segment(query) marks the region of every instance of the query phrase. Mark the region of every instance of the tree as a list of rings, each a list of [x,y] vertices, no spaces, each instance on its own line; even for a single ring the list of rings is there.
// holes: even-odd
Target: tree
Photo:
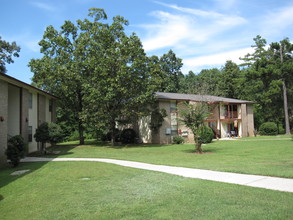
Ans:
[[[98,23],[88,23],[84,24],[83,28],[89,31],[96,28],[100,30],[98,38],[88,38],[87,40],[92,47],[98,46],[97,50],[88,51],[96,55],[88,57],[89,63],[100,64],[89,73],[90,79],[89,83],[88,81],[85,99],[87,108],[87,115],[90,121],[94,119],[95,124],[99,123],[108,128],[112,134],[112,145],[114,145],[115,137],[115,130],[117,122],[130,122],[144,115],[148,115],[151,110],[147,108],[155,100],[154,93],[158,87],[159,81],[157,79],[160,73],[157,68],[156,61],[154,58],[148,58],[145,53],[139,38],[134,34],[127,36],[124,31],[124,27],[129,22],[122,17],[117,16],[111,25],[102,25]]]
[[[237,98],[238,96],[238,80],[240,76],[240,70],[237,64],[229,60],[227,60],[221,72],[221,75],[219,83],[219,95],[224,97],[231,98]]]
[[[209,114],[207,106],[207,104],[203,102],[197,102],[199,103],[191,104],[185,103],[185,104],[182,109],[179,110],[180,117],[182,122],[193,132],[194,136],[195,146],[197,154],[198,153],[202,153],[202,149],[201,147],[202,143],[201,139],[200,128],[205,125],[204,124],[204,120],[206,120]]]
[[[6,63],[9,64],[14,62],[15,61],[11,58],[14,56],[15,57],[19,57],[20,47],[14,42],[10,43],[6,41],[1,39],[1,35],[0,38],[0,73],[6,73],[6,69],[5,65]]]
[[[38,126],[38,127],[34,136],[34,137],[36,141],[41,143],[39,150],[42,154],[45,154],[45,143],[50,143],[52,147],[53,146],[57,143],[62,141],[63,137],[63,134],[61,129],[59,125],[52,122],[50,123],[45,122]]]
[[[78,20],[76,25],[66,20],[60,31],[55,30],[51,25],[46,29],[43,39],[39,44],[41,45],[41,52],[45,54],[42,59],[31,60],[30,64],[31,70],[35,73],[33,79],[37,86],[60,97],[61,98],[59,111],[62,118],[66,120],[68,124],[72,123],[78,128],[80,139],[80,144],[84,144],[84,136],[83,134],[85,126],[92,126],[97,129],[101,127],[108,128],[112,131],[112,137],[114,137],[114,132],[117,121],[136,117],[146,111],[147,102],[151,102],[154,98],[153,94],[156,89],[156,71],[153,70],[150,60],[145,54],[139,39],[134,33],[129,36],[124,33],[124,28],[129,22],[120,16],[114,17],[111,24],[106,23],[107,16],[103,9],[93,8],[89,10],[89,17],[93,19]]]
[[[184,76],[181,71],[181,67],[183,66],[182,59],[176,57],[176,54],[171,50],[169,50],[169,52],[161,57],[160,58],[160,62],[161,68],[164,74],[164,82],[161,89],[162,92],[173,92],[175,93],[180,91],[180,81],[183,77]]]
[[[40,145],[39,150],[41,154],[45,154],[45,143],[49,142],[50,140],[49,131],[49,127],[47,122],[43,122],[45,123],[40,124],[36,130],[36,134],[35,132],[34,137],[36,141],[41,143],[41,147]]]
[[[293,79],[292,81],[293,71],[293,53],[292,55],[293,48],[293,44],[289,41],[288,37],[278,43],[276,42],[271,44],[269,50],[271,50],[273,54],[273,60],[275,61],[275,65],[278,73],[278,77],[282,83],[283,97],[283,101],[285,121],[285,128],[286,134],[290,134],[289,114],[288,113],[288,100],[287,89],[287,85],[292,85]]]
[[[284,121],[286,126],[286,132],[288,132],[289,116],[285,114],[288,112],[287,94],[287,86],[291,91],[292,85],[292,45],[287,38],[279,43],[272,43],[268,49],[266,46],[266,40],[258,36],[254,39],[255,45],[251,46],[255,48],[254,54],[247,54],[244,58],[240,58],[246,62],[242,66],[246,67],[244,70],[244,77],[242,89],[245,92],[241,95],[243,99],[249,99],[257,102],[255,108],[256,124],[260,125],[261,124],[268,121],[275,121],[278,125]],[[284,111],[284,115],[279,113]]]

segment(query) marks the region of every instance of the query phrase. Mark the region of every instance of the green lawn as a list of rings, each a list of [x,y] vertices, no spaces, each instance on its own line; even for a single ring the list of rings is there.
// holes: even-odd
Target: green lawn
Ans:
[[[270,219],[279,220],[292,219],[293,213],[293,198],[292,193],[288,193],[210,181],[190,179],[162,173],[142,170],[95,162],[40,162],[36,163],[23,163],[16,169],[0,169],[0,206],[1,220],[46,219],[120,219],[131,219],[135,220],[144,219],[183,219]],[[13,170],[30,169],[30,172],[18,177],[9,175]]]
[[[0,169],[0,220],[43,219],[139,219],[264,219],[293,219],[293,195],[289,193],[210,181],[185,178],[173,175],[96,162],[38,162],[34,163],[21,163],[19,167]],[[61,151],[60,157],[86,157],[109,158],[139,161],[157,164],[161,164],[229,171],[288,177],[293,177],[293,141],[282,137],[282,141],[275,137],[259,138],[247,138],[236,141],[218,141],[203,147],[207,154],[198,155],[193,153],[194,146],[190,144],[161,146],[157,145],[121,146],[113,148],[104,143],[96,143],[92,140],[81,146],[66,143],[52,149]],[[31,169],[28,173],[18,176],[10,176],[14,170]]]
[[[277,136],[275,137],[244,138],[236,141],[216,141],[210,144],[203,146],[204,151],[208,153],[202,155],[194,154],[194,144],[172,145],[151,145],[129,146],[120,146],[112,148],[108,144],[102,143],[94,144],[93,140],[87,143],[91,145],[72,145],[74,142],[64,144],[53,149],[62,152],[58,157],[87,157],[104,158],[119,159],[159,164],[196,168],[242,173],[244,173],[293,178],[293,142],[289,136]]]

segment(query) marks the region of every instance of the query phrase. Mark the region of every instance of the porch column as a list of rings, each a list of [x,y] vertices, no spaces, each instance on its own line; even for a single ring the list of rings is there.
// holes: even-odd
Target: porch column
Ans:
[[[248,122],[247,115],[246,104],[241,104],[241,112],[242,128],[242,137],[247,137],[248,135]]]

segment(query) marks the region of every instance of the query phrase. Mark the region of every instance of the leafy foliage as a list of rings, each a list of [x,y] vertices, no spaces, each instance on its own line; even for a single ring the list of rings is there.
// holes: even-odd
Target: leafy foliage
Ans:
[[[201,126],[198,130],[199,142],[204,144],[211,143],[214,136],[213,130],[209,127],[205,126]]]
[[[15,57],[19,57],[20,47],[14,42],[10,43],[4,40],[3,41],[0,35],[0,73],[5,73],[6,71],[5,63],[9,64],[14,62],[15,61],[11,58],[14,56]]]
[[[202,102],[198,103],[192,104],[185,103],[185,105],[179,110],[181,121],[193,132],[194,136],[194,139],[196,147],[196,152],[198,153],[202,153],[201,144],[202,146],[202,140],[199,138],[201,137],[200,130],[201,127],[204,126],[204,120],[206,120],[209,114],[207,104]]]
[[[107,18],[106,13],[101,9],[93,8],[89,10],[89,17],[92,19],[77,20],[76,24],[66,20],[60,31],[58,31],[51,26],[46,29],[43,39],[40,43],[41,51],[44,55],[41,59],[31,60],[30,64],[31,70],[35,73],[33,79],[37,86],[61,97],[60,108],[60,120],[65,121],[74,125],[75,129],[79,131],[80,137],[80,144],[84,142],[83,133],[85,129],[85,125],[90,126],[97,130],[101,128],[112,130],[112,137],[114,145],[114,131],[116,122],[122,118],[133,118],[150,113],[149,109],[144,107],[154,100],[154,93],[157,89],[161,81],[157,79],[161,72],[157,70],[153,60],[146,56],[139,38],[134,34],[127,36],[123,28],[128,25],[128,21],[121,16],[114,17],[111,24],[104,22]]]
[[[277,123],[271,122],[266,122],[262,124],[259,129],[259,133],[262,135],[277,135],[278,133],[278,128],[276,124]]]
[[[34,137],[37,142],[41,142],[41,146],[39,150],[40,150],[41,153],[45,153],[45,148],[44,150],[45,143],[51,143],[51,145],[55,145],[57,143],[62,141],[63,139],[63,133],[60,126],[54,123],[49,123],[45,122],[38,126],[38,127],[34,136]]]
[[[182,59],[178,58],[175,53],[171,50],[169,50],[169,52],[161,57],[159,63],[160,61],[161,70],[163,71],[163,75],[164,79],[160,91],[165,92],[171,92],[175,93],[180,91],[180,82],[183,76],[183,74],[181,71],[181,67],[183,66]]]
[[[129,128],[128,129],[124,129],[121,133],[120,137],[120,141],[124,144],[126,144],[135,143],[137,136],[136,132],[133,129]]]
[[[184,143],[184,138],[180,136],[174,136],[172,139],[172,143],[175,144],[180,144]]]
[[[58,143],[63,141],[64,136],[63,132],[61,128],[58,124],[52,122],[48,124],[49,140],[49,141],[51,144],[53,146]]]
[[[7,157],[10,161],[11,165],[14,167],[18,166],[20,159],[24,156],[25,146],[23,137],[21,135],[17,135],[12,137],[8,140],[8,144],[5,154],[6,152]]]
[[[159,109],[161,110],[156,109],[151,112],[151,121],[149,125],[149,127],[155,131],[159,131],[157,130],[161,127],[165,117],[167,116],[166,110],[164,109]]]

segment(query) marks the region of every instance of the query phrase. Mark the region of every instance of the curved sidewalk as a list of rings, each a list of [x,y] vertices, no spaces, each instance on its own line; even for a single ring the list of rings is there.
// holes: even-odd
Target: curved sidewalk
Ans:
[[[135,168],[154,171],[162,172],[185,177],[190,178],[201,179],[235,184],[268,189],[281,191],[288,192],[293,192],[293,179],[282,178],[265,176],[255,175],[242,174],[226,172],[206,170],[200,169],[188,168],[171,166],[159,165],[150,164],[146,163],[129,161],[112,159],[92,158],[47,158],[31,157],[27,157],[23,159],[22,158],[21,162],[31,162],[70,161],[83,161],[102,162],[114,164],[122,166]]]

